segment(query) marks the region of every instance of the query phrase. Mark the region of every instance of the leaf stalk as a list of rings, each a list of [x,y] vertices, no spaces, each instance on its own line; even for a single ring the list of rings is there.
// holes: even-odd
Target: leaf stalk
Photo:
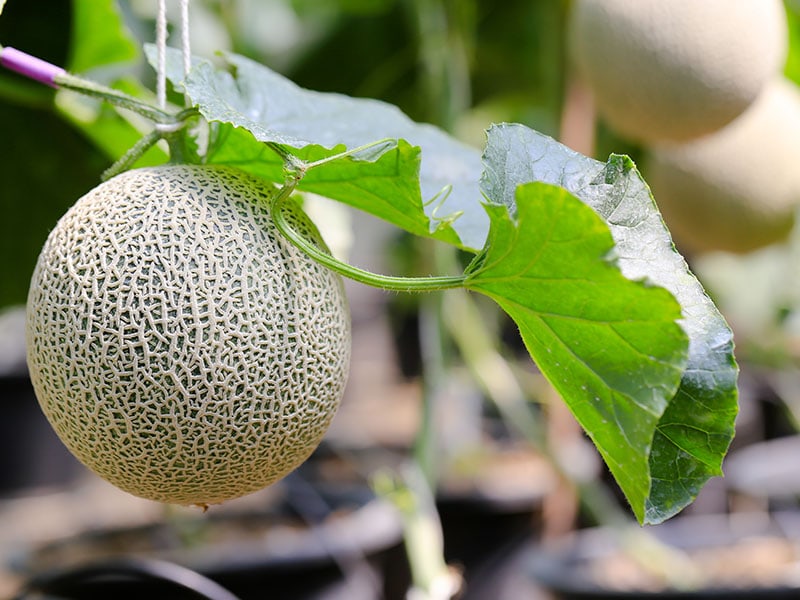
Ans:
[[[286,182],[271,199],[270,210],[274,222],[279,231],[294,245],[305,254],[322,265],[343,276],[363,284],[390,291],[413,292],[436,291],[463,287],[466,279],[464,275],[455,276],[407,277],[388,276],[368,271],[346,263],[336,258],[292,228],[283,211],[284,207],[308,168],[308,163],[298,169],[294,162],[286,166],[288,172],[294,174],[288,176]]]
[[[78,92],[84,95],[97,98],[108,102],[115,106],[129,110],[141,115],[156,123],[171,124],[176,122],[176,115],[151,105],[139,99],[120,91],[68,73],[64,72],[54,76],[53,82],[57,87]]]

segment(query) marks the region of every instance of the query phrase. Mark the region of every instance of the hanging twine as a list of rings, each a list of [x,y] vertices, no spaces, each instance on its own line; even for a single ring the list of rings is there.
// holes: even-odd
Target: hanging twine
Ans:
[[[156,92],[158,105],[162,109],[166,109],[166,55],[167,23],[166,0],[159,0],[156,23],[157,75],[157,87]],[[184,77],[188,76],[191,66],[190,32],[189,21],[189,0],[180,0],[181,42],[183,69]]]
[[[166,5],[166,0],[159,0],[156,24],[157,73],[157,83],[156,92],[158,105],[162,110],[166,108],[166,32],[167,28]]]
[[[190,36],[189,17],[189,0],[180,0],[181,16],[182,48],[183,67],[184,71],[184,77],[188,76],[191,66]]]

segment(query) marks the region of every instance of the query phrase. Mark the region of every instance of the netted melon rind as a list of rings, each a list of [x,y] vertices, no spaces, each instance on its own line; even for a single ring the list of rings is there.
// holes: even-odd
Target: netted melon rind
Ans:
[[[629,139],[650,144],[693,139],[719,129],[741,114],[756,98],[768,82],[781,72],[788,50],[788,29],[784,5],[778,0],[578,0],[573,5],[570,21],[569,45],[577,70],[593,91],[598,111],[612,128]]]
[[[64,443],[84,464],[115,485],[137,496],[174,504],[214,504],[261,489],[292,471],[316,448],[334,416],[345,388],[350,356],[350,321],[341,279],[297,250],[278,233],[267,210],[272,188],[238,169],[179,165],[140,169],[124,173],[90,191],[64,215],[46,241],[33,275],[28,299],[27,336],[29,371],[43,411]],[[300,211],[292,211],[291,220],[298,230],[319,239],[316,229]]]

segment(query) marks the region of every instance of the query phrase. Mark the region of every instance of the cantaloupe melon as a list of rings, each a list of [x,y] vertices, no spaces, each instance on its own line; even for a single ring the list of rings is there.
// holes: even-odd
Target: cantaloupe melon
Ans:
[[[350,345],[349,313],[340,278],[304,255],[278,234],[267,208],[275,189],[240,171],[222,167],[174,165],[128,171],[91,190],[64,215],[48,237],[32,277],[27,310],[28,363],[34,387],[44,413],[68,448],[86,465],[113,484],[137,496],[168,503],[208,505],[253,492],[281,478],[304,461],[319,443],[340,403],[349,367]],[[288,214],[296,230],[318,240],[316,228],[298,209]]]
[[[785,10],[780,0],[576,0],[571,13],[569,42],[572,56],[578,72],[592,90],[599,113],[611,127],[624,136],[639,142],[683,141],[715,131],[742,113],[755,99],[768,81],[781,71],[787,52],[787,27]]]
[[[643,171],[662,214],[677,243],[685,250],[697,252],[718,250],[743,253],[783,240],[793,227],[796,208],[800,200],[800,92],[792,82],[779,78],[770,84],[754,105],[740,117],[716,133],[682,144],[651,149],[643,162]]]

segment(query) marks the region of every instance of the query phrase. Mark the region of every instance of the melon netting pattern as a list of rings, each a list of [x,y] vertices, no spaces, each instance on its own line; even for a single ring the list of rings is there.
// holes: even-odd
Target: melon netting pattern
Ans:
[[[342,396],[349,368],[350,322],[341,279],[294,248],[274,227],[268,209],[271,187],[238,170],[184,165],[133,170],[102,184],[80,199],[61,219],[46,241],[33,275],[28,303],[28,360],[35,391],[46,416],[69,449],[92,470],[124,490],[154,500],[182,504],[212,504],[258,490],[288,473],[308,457],[327,430]],[[286,208],[295,229],[319,241],[319,234],[304,214]]]

